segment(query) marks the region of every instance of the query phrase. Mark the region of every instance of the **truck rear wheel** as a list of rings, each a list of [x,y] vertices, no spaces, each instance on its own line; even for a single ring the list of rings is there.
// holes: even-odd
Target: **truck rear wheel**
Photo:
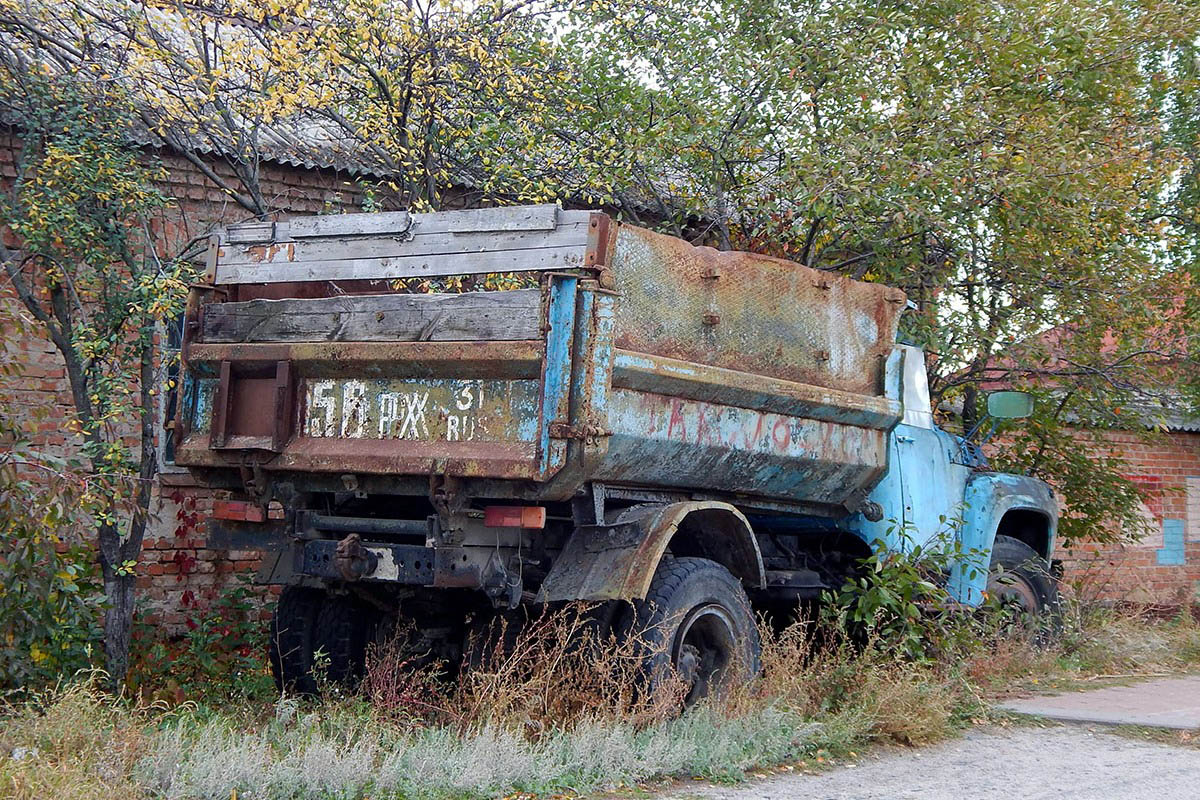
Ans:
[[[326,597],[316,618],[313,639],[314,646],[324,652],[327,661],[326,676],[332,682],[351,687],[361,679],[365,671],[368,646],[374,641],[379,631],[382,616],[380,612],[359,599],[348,596]]]
[[[660,689],[673,670],[683,680],[686,692],[684,700],[686,706],[750,679],[758,672],[761,648],[758,632],[746,593],[739,581],[722,565],[704,558],[686,557],[665,560],[659,565],[645,599],[634,603],[634,632],[648,652],[647,663],[652,691]]]
[[[1025,542],[1008,536],[998,535],[993,546],[987,589],[988,598],[1002,608],[1009,609],[1025,624],[1044,633],[1053,633],[1058,620],[1060,606],[1057,582],[1051,574],[1045,560]]]
[[[325,597],[323,592],[309,588],[288,586],[283,588],[270,624],[269,660],[276,685],[280,691],[294,691],[302,693],[314,693],[317,687],[312,674],[313,639],[316,617]]]

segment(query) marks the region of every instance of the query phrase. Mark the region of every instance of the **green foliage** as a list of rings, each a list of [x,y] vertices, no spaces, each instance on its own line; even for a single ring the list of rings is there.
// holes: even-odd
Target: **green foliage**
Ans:
[[[1063,417],[1078,398],[1034,389],[1036,400],[1034,415],[1017,425],[1007,425],[1003,446],[991,460],[993,468],[1019,474],[1029,474],[1052,482],[1067,500],[1058,523],[1057,538],[1067,548],[1089,539],[1097,540],[1138,539],[1148,532],[1148,517],[1144,511],[1144,496],[1138,486],[1127,477],[1127,463],[1119,454],[1107,455],[1103,435],[1095,429],[1069,425]],[[1087,410],[1076,403],[1072,414],[1076,419]],[[1157,435],[1143,430],[1134,434],[1150,439]]]
[[[11,409],[0,406],[0,693],[28,693],[93,665],[98,657],[96,650],[101,592],[91,552],[77,541],[80,524],[77,501],[81,488],[75,477],[58,461],[34,451],[10,415]]]
[[[954,532],[961,523],[955,519],[944,534],[920,545],[913,532],[896,523],[888,535],[895,543],[876,540],[870,555],[860,561],[858,570],[839,589],[824,593],[820,621],[834,638],[845,634],[870,649],[918,663],[934,660],[951,661],[975,651],[1014,623],[1014,610],[986,601],[978,611],[958,605],[948,590],[948,578],[957,564],[969,580],[989,570],[989,564],[980,551],[964,549]]]
[[[20,112],[24,133],[19,158],[17,191],[0,199],[0,220],[20,241],[20,252],[7,254],[6,265],[30,311],[73,356],[78,370],[76,388],[77,424],[95,472],[120,479],[139,469],[140,455],[120,438],[128,421],[142,415],[137,368],[155,333],[154,322],[178,311],[183,289],[179,264],[160,263],[146,240],[149,220],[167,205],[167,199],[152,185],[164,176],[161,169],[144,164],[144,155],[127,143],[121,97],[93,98],[67,79],[35,70],[11,76],[5,94],[21,91]],[[129,487],[93,482],[94,491],[111,493],[106,497],[95,497],[95,513],[108,516],[128,495]]]
[[[154,344],[158,323],[179,313],[190,269],[184,260],[158,256],[154,232],[169,201],[154,186],[164,175],[128,138],[132,107],[110,80],[91,85],[76,71],[58,71],[39,56],[26,58],[0,57],[0,107],[21,133],[12,190],[0,196],[0,222],[13,236],[0,245],[0,255],[9,283],[30,323],[55,345],[64,362],[74,412],[60,427],[81,449],[87,463],[78,466],[80,490],[74,501],[96,530],[101,572],[108,595],[105,616],[105,652],[109,673],[118,684],[124,677],[137,562],[149,513],[152,480],[157,468],[154,410],[160,379]]]
[[[128,685],[130,689],[174,703],[188,700],[215,707],[248,699],[263,700],[273,697],[276,691],[267,662],[268,626],[262,618],[263,604],[261,596],[246,580],[240,580],[221,591],[211,602],[192,600],[185,620],[186,632],[177,636],[165,636],[158,624],[140,620],[135,623],[133,660]]]
[[[613,201],[629,216],[644,215],[671,231],[703,238],[717,245],[766,251],[824,269],[901,286],[919,308],[905,319],[906,337],[928,348],[933,402],[961,399],[968,426],[978,418],[978,386],[1037,387],[1073,394],[1072,411],[1120,408],[1156,400],[1179,406],[1178,384],[1199,375],[1200,317],[1194,259],[1175,245],[1195,214],[1194,191],[1196,43],[1200,38],[1200,14],[1191,0],[1123,4],[1099,0],[1064,5],[1037,0],[943,3],[738,1],[700,8],[680,0],[628,1],[617,10],[583,11],[565,41],[587,55],[584,107],[597,110],[580,121],[618,140],[615,184],[630,187]],[[1074,456],[1062,414],[1041,426],[1042,475],[1057,483],[1068,503],[1101,513],[1067,531],[1110,537],[1136,511],[1137,495],[1120,489],[1113,463],[1087,464]],[[1106,426],[1137,427],[1143,420],[1088,413],[1079,416]],[[1086,495],[1092,483],[1108,486],[1105,509]],[[1068,463],[1074,471],[1061,479],[1050,468]]]

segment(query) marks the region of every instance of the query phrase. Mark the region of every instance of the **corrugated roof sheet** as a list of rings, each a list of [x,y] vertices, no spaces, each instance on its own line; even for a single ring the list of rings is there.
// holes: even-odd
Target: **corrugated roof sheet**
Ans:
[[[351,174],[383,178],[391,174],[385,165],[354,137],[349,136],[334,122],[313,115],[302,118],[297,117],[274,121],[259,128],[257,146],[258,156],[266,161],[299,168],[316,169],[333,169]],[[191,152],[207,156],[222,156],[221,149],[203,137],[177,132],[173,136]],[[173,144],[140,125],[131,131],[131,138],[142,146],[171,148]]]

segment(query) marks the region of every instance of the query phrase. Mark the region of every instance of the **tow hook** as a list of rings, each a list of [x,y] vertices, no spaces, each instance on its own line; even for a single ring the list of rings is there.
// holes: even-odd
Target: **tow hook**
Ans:
[[[335,553],[335,563],[338,572],[345,581],[356,581],[374,572],[378,562],[378,556],[362,547],[361,536],[357,533],[351,533],[338,542]]]

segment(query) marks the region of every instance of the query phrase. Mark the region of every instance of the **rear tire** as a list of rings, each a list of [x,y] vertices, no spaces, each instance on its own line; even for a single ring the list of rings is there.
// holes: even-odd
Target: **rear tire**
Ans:
[[[741,584],[724,566],[705,558],[685,557],[663,560],[657,569],[646,598],[633,604],[633,631],[647,651],[646,664],[652,692],[662,689],[673,671],[683,679],[686,692],[683,703],[689,706],[707,696],[718,695],[729,688],[749,680],[759,671],[761,646],[756,624],[746,593]]]
[[[316,618],[325,598],[324,593],[310,588],[287,586],[282,591],[270,624],[270,640],[269,657],[272,673],[278,690],[282,692],[291,691],[307,694],[316,693],[317,686],[312,674],[313,638]]]
[[[326,597],[316,618],[313,642],[314,648],[323,651],[327,660],[326,677],[332,682],[353,688],[364,675],[368,646],[376,640],[382,616],[380,612],[357,598],[344,596],[340,597]]]

